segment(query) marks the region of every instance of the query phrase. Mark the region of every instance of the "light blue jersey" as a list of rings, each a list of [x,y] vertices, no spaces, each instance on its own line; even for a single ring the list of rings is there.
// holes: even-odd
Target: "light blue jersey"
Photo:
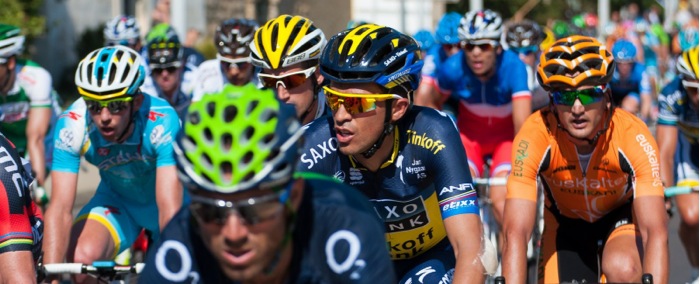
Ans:
[[[90,117],[83,99],[77,99],[59,118],[54,136],[54,156],[53,171],[61,172],[78,173],[81,156],[99,168],[101,180],[95,195],[78,215],[77,220],[94,219],[105,225],[114,237],[117,252],[127,249],[143,227],[152,232],[155,240],[158,235],[158,211],[156,203],[156,168],[175,165],[172,143],[180,128],[178,116],[174,109],[164,100],[143,94],[144,100],[138,112],[133,117],[134,131],[122,144],[106,141]]]

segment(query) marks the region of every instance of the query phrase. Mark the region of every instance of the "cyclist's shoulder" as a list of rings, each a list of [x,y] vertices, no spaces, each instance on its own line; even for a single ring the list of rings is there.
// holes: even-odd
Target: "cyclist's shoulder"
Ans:
[[[350,186],[341,182],[334,177],[312,173],[303,173],[299,174],[304,180],[305,186],[305,190],[310,196],[315,208],[320,209],[345,211],[349,212],[356,211],[372,212],[371,206],[364,195]]]
[[[146,114],[147,120],[151,122],[161,122],[157,118],[162,118],[167,119],[173,113],[177,118],[177,113],[175,109],[171,106],[169,102],[159,97],[146,94],[143,94],[144,99],[139,112]]]
[[[611,129],[614,131],[618,131],[618,135],[612,136],[618,140],[623,140],[629,137],[632,133],[648,132],[648,126],[639,118],[635,115],[626,111],[624,111],[618,108],[614,108],[611,125]]]
[[[659,96],[670,96],[681,92],[682,86],[681,79],[677,77],[670,82],[662,88],[659,94]]]
[[[409,128],[413,130],[419,129],[423,131],[438,132],[437,134],[444,135],[452,134],[449,132],[445,133],[444,131],[449,131],[452,129],[456,129],[454,122],[447,113],[428,107],[413,105],[404,115],[401,119],[398,124],[400,127]]]
[[[49,72],[44,68],[37,63],[28,59],[18,59],[17,62],[16,69],[15,69],[18,75],[17,78],[20,83],[25,85],[27,84],[32,85],[51,84],[51,76]]]
[[[332,116],[330,115],[322,115],[311,122],[303,126],[305,140],[306,142],[310,141],[325,140],[330,137],[334,136]]]

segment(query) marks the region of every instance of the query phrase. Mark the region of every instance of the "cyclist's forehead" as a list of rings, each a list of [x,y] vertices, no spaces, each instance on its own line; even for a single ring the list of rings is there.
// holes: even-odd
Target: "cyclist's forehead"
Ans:
[[[285,67],[281,67],[276,69],[271,69],[263,68],[262,73],[277,76],[281,76],[292,73],[306,70],[307,68],[303,68],[303,66],[299,64],[293,64],[295,65]]]

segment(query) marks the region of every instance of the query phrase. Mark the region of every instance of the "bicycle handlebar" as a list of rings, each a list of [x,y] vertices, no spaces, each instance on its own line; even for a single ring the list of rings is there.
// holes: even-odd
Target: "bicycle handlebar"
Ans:
[[[116,265],[109,267],[98,267],[81,263],[56,263],[52,264],[45,264],[38,266],[46,275],[61,274],[89,274],[112,273],[122,274],[131,273],[140,274],[142,271],[145,265],[144,263],[138,263],[134,265],[130,265],[124,266],[120,265]]]
[[[505,177],[493,177],[489,178],[474,178],[472,182],[476,185],[480,185],[499,186],[505,186],[507,182],[507,178]]]

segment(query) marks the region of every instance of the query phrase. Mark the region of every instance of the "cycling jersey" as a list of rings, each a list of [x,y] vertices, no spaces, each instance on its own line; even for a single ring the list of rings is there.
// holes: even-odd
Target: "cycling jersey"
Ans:
[[[663,89],[659,95],[658,100],[659,114],[657,123],[661,125],[677,126],[679,130],[678,142],[674,159],[674,165],[677,167],[674,171],[675,179],[679,185],[690,184],[693,180],[697,184],[698,176],[698,152],[700,147],[698,141],[698,122],[699,118],[698,111],[690,102],[685,89],[680,78],[676,78]]]
[[[81,211],[77,220],[87,218],[88,213],[107,215],[99,219],[101,223],[105,224],[113,235],[118,251],[129,247],[119,245],[123,243],[130,244],[137,236],[141,226],[151,230],[156,239],[159,232],[155,191],[156,185],[156,168],[175,165],[172,143],[180,128],[179,120],[175,111],[166,101],[147,95],[143,95],[143,102],[138,111],[132,115],[133,132],[123,143],[116,143],[105,140],[90,117],[83,98],[76,100],[59,118],[54,136],[55,149],[53,171],[79,173],[80,158],[83,154],[87,161],[98,167],[101,180],[95,196]],[[136,223],[139,227],[130,226],[124,223]],[[148,212],[148,214],[131,214],[131,212]],[[97,207],[104,207],[106,210],[93,210]]]
[[[19,156],[13,144],[4,136],[0,134],[0,186],[2,194],[0,194],[0,253],[19,251],[32,251],[35,261],[39,256],[41,252],[43,233],[43,216],[32,199],[29,186],[33,180],[30,164]]]
[[[9,93],[3,96],[0,105],[0,130],[9,140],[13,142],[21,156],[27,155],[27,143],[26,130],[30,108],[51,108],[52,112],[47,133],[47,142],[51,141],[51,134],[57,117],[60,112],[60,107],[58,101],[58,96],[52,88],[52,79],[50,73],[33,61],[21,59],[17,59],[15,70],[15,81]],[[51,151],[47,149],[47,162],[51,161]]]
[[[651,95],[651,87],[647,73],[645,72],[646,68],[642,63],[635,62],[629,77],[623,80],[620,76],[618,69],[614,71],[613,77],[609,84],[612,92],[614,105],[619,106],[624,98],[628,95],[634,96],[639,101],[641,95]]]
[[[194,75],[196,72],[197,67],[190,64],[185,64],[181,73],[180,83],[178,88],[170,99],[169,99],[164,95],[162,90],[152,77],[149,84],[145,81],[141,89],[145,94],[154,95],[169,102],[171,106],[175,109],[179,117],[183,120],[187,112],[187,109],[191,102],[192,96],[192,90],[195,84]]]
[[[663,188],[660,177],[658,148],[654,139],[644,122],[628,112],[614,108],[608,130],[600,136],[592,153],[583,155],[578,153],[575,145],[569,141],[569,134],[558,127],[556,115],[548,110],[537,111],[528,118],[513,142],[513,168],[508,178],[506,199],[525,199],[537,203],[537,189],[542,186],[545,198],[544,227],[539,278],[540,283],[580,282],[598,282],[598,254],[609,240],[620,234],[638,234],[632,220],[631,204],[635,198],[649,196],[663,197]]]
[[[568,218],[584,220],[588,222],[594,222],[631,199],[646,196],[664,196],[660,177],[657,145],[645,124],[633,115],[623,111],[615,111],[608,130],[598,138],[597,146],[591,155],[587,165],[582,165],[575,146],[570,142],[566,132],[558,128],[555,115],[549,111],[538,111],[529,117],[513,142],[513,168],[508,179],[507,190],[507,198],[520,198],[537,202],[537,186],[540,179],[545,189],[546,207]]]
[[[391,262],[382,238],[383,228],[366,199],[351,188],[325,178],[319,179],[306,176],[304,193],[297,214],[291,242],[293,254],[286,283],[396,283]],[[141,283],[234,283],[223,274],[217,260],[204,244],[197,227],[197,221],[192,218],[188,207],[184,207],[169,223],[163,231],[161,240],[153,246],[146,259],[146,266],[139,279]]]
[[[517,54],[509,50],[505,50],[496,58],[495,73],[486,83],[478,79],[472,72],[465,59],[464,51],[460,51],[446,60],[439,70],[438,81],[443,92],[447,93],[460,100],[457,123],[459,130],[469,138],[485,144],[495,143],[505,140],[512,140],[514,131],[512,115],[512,99],[530,98],[531,94],[528,88],[527,73],[524,63],[519,59]]]
[[[477,198],[467,166],[466,156],[452,121],[446,114],[432,109],[413,105],[397,123],[393,133],[385,138],[393,140],[393,150],[388,160],[375,172],[369,171],[351,157],[339,153],[332,117],[318,119],[311,123],[305,133],[303,151],[297,166],[297,171],[311,171],[333,176],[339,180],[356,188],[370,198],[378,215],[384,220],[387,242],[393,259],[410,259],[428,251],[446,237],[444,219],[460,214],[478,214]]]

